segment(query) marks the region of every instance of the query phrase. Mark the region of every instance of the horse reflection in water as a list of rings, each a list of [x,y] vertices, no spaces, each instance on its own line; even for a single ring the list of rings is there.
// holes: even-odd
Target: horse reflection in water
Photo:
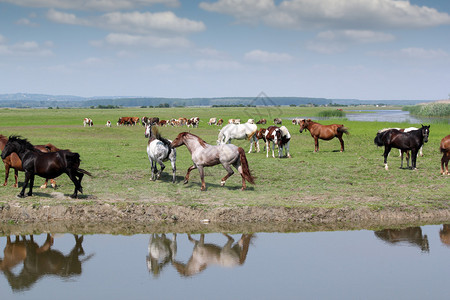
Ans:
[[[377,237],[389,243],[394,244],[406,242],[414,246],[418,246],[422,252],[429,252],[429,244],[428,240],[427,235],[423,235],[420,227],[410,227],[403,229],[386,229],[379,231],[374,232]]]
[[[14,243],[8,235],[7,242],[4,252],[4,258],[0,260],[0,269],[5,275],[10,285],[13,290],[24,290],[28,289],[43,276],[48,275],[57,275],[63,277],[68,277],[81,274],[81,267],[83,262],[91,258],[92,255],[88,256],[83,260],[78,259],[80,255],[84,255],[84,251],[82,247],[83,236],[74,235],[75,241],[75,245],[71,251],[67,256],[63,255],[60,251],[51,249],[54,241],[51,235],[47,233],[47,238],[41,247],[34,240],[33,234],[27,240],[24,235],[21,240],[17,235]],[[23,261],[23,266],[21,270],[17,275],[13,273],[12,269]]]
[[[443,224],[443,228],[440,230],[439,234],[441,242],[447,246],[449,246],[450,248],[450,224]]]
[[[202,233],[198,241],[192,238],[191,235],[188,235],[189,240],[195,244],[192,255],[188,262],[185,264],[175,261],[173,263],[180,275],[189,277],[197,274],[205,270],[209,265],[218,265],[224,267],[234,267],[239,265],[243,265],[246,259],[249,247],[253,234],[243,234],[238,242],[234,244],[235,240],[227,234],[222,234],[228,239],[226,244],[222,247],[212,244],[205,244],[204,240],[205,236]]]
[[[171,240],[167,238],[165,234],[157,235],[159,234],[153,234],[150,238],[148,249],[147,265],[149,272],[152,272],[154,277],[158,277],[163,269],[168,263],[172,263],[175,258],[177,250],[176,233],[173,233]]]

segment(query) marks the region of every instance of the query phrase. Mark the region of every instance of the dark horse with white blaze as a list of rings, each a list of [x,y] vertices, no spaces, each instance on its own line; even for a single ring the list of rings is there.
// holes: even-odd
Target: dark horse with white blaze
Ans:
[[[228,172],[226,176],[221,179],[221,185],[224,186],[227,179],[234,174],[234,172],[231,167],[232,165],[238,170],[242,177],[242,191],[246,188],[246,181],[254,184],[254,178],[250,172],[244,149],[231,144],[224,144],[215,146],[208,144],[198,136],[187,132],[181,132],[171,144],[172,147],[178,147],[182,145],[186,146],[191,154],[191,157],[194,164],[187,170],[184,183],[188,183],[190,172],[198,167],[202,183],[201,188],[202,191],[206,190],[206,185],[204,179],[204,167],[215,166],[213,165],[221,164]]]
[[[388,171],[387,158],[391,149],[394,148],[400,149],[402,153],[410,150],[411,152],[412,169],[416,169],[416,161],[419,150],[428,140],[430,126],[426,126],[422,125],[420,129],[407,132],[402,132],[396,129],[392,129],[380,132],[378,132],[373,142],[378,146],[385,146],[384,159],[385,169]]]
[[[59,150],[55,152],[44,153],[36,149],[27,139],[23,139],[17,136],[10,136],[1,155],[2,159],[3,159],[12,153],[16,153],[20,157],[25,174],[25,179],[23,187],[18,197],[24,198],[25,190],[29,182],[30,184],[28,196],[31,196],[34,183],[34,179],[35,175],[48,179],[56,178],[65,172],[75,185],[74,193],[70,196],[73,198],[77,198],[78,191],[82,193],[83,191],[81,184],[81,181],[84,174],[91,176],[89,172],[79,168],[81,160],[79,153],[74,153],[68,150]]]

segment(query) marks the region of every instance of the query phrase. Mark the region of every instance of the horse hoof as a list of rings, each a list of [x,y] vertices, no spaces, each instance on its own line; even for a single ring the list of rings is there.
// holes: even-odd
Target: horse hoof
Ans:
[[[225,186],[225,181],[221,181],[220,185],[223,186]]]
[[[70,198],[75,199],[77,198],[77,195],[76,194],[72,194],[71,196],[70,194]]]
[[[183,184],[187,184],[188,182],[188,180],[184,180]]]
[[[17,197],[20,198],[25,198],[25,195],[21,194],[18,194]]]
[[[39,189],[44,189],[48,186],[45,185],[43,185],[39,187],[41,188]]]

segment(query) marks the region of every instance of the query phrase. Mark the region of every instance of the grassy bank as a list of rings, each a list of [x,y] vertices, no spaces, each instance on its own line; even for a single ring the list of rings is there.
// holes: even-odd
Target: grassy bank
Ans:
[[[373,142],[377,130],[386,127],[408,127],[415,124],[376,122],[355,122],[339,120],[322,120],[322,124],[343,123],[350,129],[350,136],[344,136],[346,152],[340,154],[338,140],[320,141],[320,153],[313,153],[314,142],[309,132],[299,133],[298,126],[293,126],[288,118],[317,116],[324,108],[279,107],[227,108],[188,108],[83,109],[0,109],[0,135],[18,134],[26,137],[34,144],[52,143],[61,148],[67,148],[81,155],[82,167],[94,174],[93,178],[84,177],[83,184],[85,194],[76,203],[92,204],[101,201],[108,201],[117,205],[125,201],[130,202],[166,205],[180,205],[207,209],[212,207],[271,206],[316,208],[355,208],[367,207],[374,210],[394,208],[407,209],[420,208],[449,209],[450,178],[439,175],[440,158],[439,141],[450,132],[447,124],[432,124],[429,142],[424,146],[424,156],[417,159],[418,170],[399,169],[400,163],[397,150],[393,150],[388,160],[390,168],[387,172],[383,165],[383,148],[377,148]],[[292,159],[267,159],[264,152],[247,154],[250,167],[257,179],[256,184],[244,192],[240,191],[241,179],[237,173],[228,180],[224,188],[219,184],[226,171],[220,166],[206,168],[207,192],[200,192],[200,182],[197,170],[192,171],[190,183],[183,186],[182,181],[187,169],[192,163],[189,153],[184,146],[177,149],[177,185],[170,182],[170,163],[166,164],[162,179],[155,182],[150,181],[150,166],[146,151],[147,140],[142,126],[128,127],[117,127],[115,123],[120,116],[145,116],[164,119],[199,116],[202,120],[198,129],[165,127],[160,130],[163,135],[172,140],[179,132],[188,130],[212,144],[216,143],[219,127],[206,125],[210,117],[228,118],[253,119],[267,118],[270,124],[274,117],[281,117],[293,136],[290,147]],[[66,197],[59,198],[52,195],[53,189],[39,190],[41,179],[37,178],[35,184],[35,195],[19,201],[40,205],[40,201],[52,198],[55,205],[72,201]],[[14,179],[11,173],[7,187],[1,187],[0,202],[6,203],[17,195],[19,190],[11,187]],[[67,196],[73,192],[73,185],[64,174],[57,181],[59,187],[57,191]],[[84,116],[93,119],[94,127],[90,128],[81,126]],[[232,141],[248,151],[250,144],[246,141]],[[111,120],[113,127],[105,127],[106,120]],[[4,182],[4,171],[0,175],[0,183]],[[24,174],[20,173],[19,182],[23,182]]]

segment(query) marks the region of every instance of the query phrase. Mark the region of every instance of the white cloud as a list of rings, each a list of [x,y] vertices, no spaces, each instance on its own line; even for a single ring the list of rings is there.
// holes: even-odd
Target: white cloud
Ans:
[[[38,26],[38,24],[33,22],[29,19],[25,18],[22,18],[18,20],[17,19],[16,24],[25,26],[34,27]]]
[[[209,59],[205,59],[203,60],[199,60],[194,63],[194,67],[199,70],[214,71],[232,71],[241,69],[241,65],[238,62],[229,60],[219,60]]]
[[[170,11],[154,13],[146,12],[143,13],[135,11],[137,12],[124,13],[118,12],[109,13],[102,16],[97,20],[98,22],[97,26],[117,31],[128,32],[137,32],[142,33],[156,31],[167,31],[182,34],[202,31],[205,30],[205,25],[201,22],[177,17],[174,13]]]
[[[42,45],[34,41],[27,41],[14,44],[8,45],[6,39],[0,34],[0,55],[17,56],[50,56],[54,53],[49,49],[52,45],[51,42],[46,42]]]
[[[450,14],[439,12],[435,9],[424,6],[413,5],[408,1],[382,0],[347,0],[343,1],[331,0],[285,0],[276,5],[274,0],[219,0],[214,3],[200,2],[200,7],[205,10],[230,15],[236,18],[238,22],[253,23],[263,23],[270,26],[294,29],[324,28],[359,29],[384,29],[407,28],[420,28],[450,24]]]
[[[107,13],[98,17],[93,17],[89,19],[79,18],[74,14],[62,12],[52,9],[47,12],[47,18],[54,22],[66,24],[88,26],[101,28],[114,31],[143,34],[144,33],[157,32],[181,34],[193,33],[205,30],[205,26],[203,22],[195,21],[184,18],[177,17],[174,13],[169,11],[156,13],[144,12],[145,13],[137,12],[122,13],[120,12]]]
[[[266,63],[280,63],[289,62],[293,60],[293,57],[290,55],[285,53],[281,53],[269,52],[261,50],[252,50],[254,51],[247,52],[245,55],[245,59],[249,61],[255,62]]]
[[[98,46],[110,45],[115,46],[137,47],[156,48],[185,48],[190,46],[192,44],[186,38],[182,37],[164,37],[141,35],[136,35],[117,33],[108,34],[104,40],[99,42],[93,42],[93,45]]]
[[[38,7],[60,9],[89,10],[103,11],[128,10],[143,7],[147,7],[156,4],[163,4],[172,7],[176,7],[180,5],[179,0],[1,0],[1,2],[5,2],[24,7]]]
[[[365,30],[330,30],[318,33],[315,39],[307,43],[307,48],[313,51],[325,54],[331,54],[345,51],[350,46],[357,44],[378,43],[389,42],[395,40],[395,37],[391,34],[380,32]]]
[[[442,49],[428,49],[411,47],[409,48],[405,48],[395,51],[386,51],[370,52],[369,54],[380,57],[385,58],[399,59],[420,60],[432,60],[441,61],[444,59],[450,59],[450,54]]]

